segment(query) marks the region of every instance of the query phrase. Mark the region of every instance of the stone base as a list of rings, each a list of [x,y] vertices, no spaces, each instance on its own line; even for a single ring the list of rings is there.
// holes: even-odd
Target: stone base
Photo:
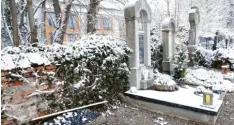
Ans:
[[[167,74],[172,75],[173,73],[173,66],[171,61],[163,61],[162,64],[163,72]]]
[[[189,52],[188,56],[189,54],[189,59],[188,66],[194,66],[195,64],[195,54],[190,54]]]
[[[189,55],[188,53],[189,57],[189,61],[188,66],[194,66],[195,61],[195,57],[196,47],[195,45],[188,45],[187,49],[188,48]]]
[[[130,86],[131,87],[136,87],[138,89],[147,89],[145,88],[149,87],[149,85],[153,83],[153,68],[152,68],[149,66],[144,66],[137,68],[138,67],[130,68],[131,73],[129,78]],[[147,70],[148,72],[147,78],[149,79],[146,80],[142,80],[143,78],[144,70]]]
[[[196,51],[196,46],[194,45],[188,45],[187,47],[188,49],[188,51],[191,55],[192,54]]]
[[[132,105],[152,111],[177,117],[182,118],[187,120],[191,120],[201,122],[213,124],[215,124],[216,121],[218,117],[219,113],[222,108],[223,101],[225,94],[226,93],[224,93],[220,95],[215,95],[214,99],[215,103],[214,108],[210,108],[202,107],[202,97],[193,94],[193,91],[187,90],[180,88],[180,89],[174,92],[165,92],[150,90],[139,90],[135,93],[132,93],[128,91],[124,93],[122,100]]]
[[[131,73],[129,77],[130,87],[137,87],[135,88],[140,89],[140,85],[141,75],[141,69],[137,68],[130,68],[130,71]]]
[[[140,90],[141,89],[147,89],[153,86],[154,84],[153,85],[154,79],[153,78],[151,79],[145,80],[141,80],[140,84],[141,84]]]

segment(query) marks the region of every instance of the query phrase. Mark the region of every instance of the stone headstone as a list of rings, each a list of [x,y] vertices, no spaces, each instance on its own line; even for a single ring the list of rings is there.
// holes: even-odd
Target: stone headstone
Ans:
[[[189,12],[189,21],[190,25],[189,36],[189,43],[188,47],[189,57],[190,60],[189,65],[192,66],[194,65],[194,59],[196,48],[196,47],[198,40],[198,25],[200,21],[199,8],[194,6],[195,7],[191,7],[191,10]]]
[[[229,40],[227,39],[225,39],[226,49],[228,48],[229,44]]]
[[[149,40],[150,32],[151,15],[151,11],[150,7],[146,1],[147,0],[140,0],[127,4],[124,10],[124,14],[126,23],[126,40],[128,45],[133,51],[129,63],[131,74],[129,78],[130,86],[131,87],[135,87],[138,89],[144,89],[148,87],[148,85],[150,85],[153,78],[153,70],[151,64],[151,57],[150,38]]]
[[[163,72],[170,74],[174,73],[173,72],[173,60],[175,56],[175,22],[173,18],[169,17],[165,19],[164,19],[162,23],[162,34],[163,38],[162,36],[163,44],[163,60],[162,64]]]
[[[217,30],[215,34],[217,35],[214,37],[214,41],[213,48],[212,50],[216,50],[217,49],[217,45],[219,42],[219,36],[218,38],[219,34],[219,30],[218,32]]]

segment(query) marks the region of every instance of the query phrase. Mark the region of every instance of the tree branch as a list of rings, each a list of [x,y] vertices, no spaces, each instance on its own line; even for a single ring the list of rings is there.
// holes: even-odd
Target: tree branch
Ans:
[[[33,13],[34,16],[35,14],[41,5],[45,2],[46,2],[46,0],[42,0],[36,8]]]

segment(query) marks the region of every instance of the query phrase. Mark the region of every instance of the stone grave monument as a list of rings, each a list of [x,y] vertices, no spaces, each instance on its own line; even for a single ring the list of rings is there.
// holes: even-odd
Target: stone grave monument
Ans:
[[[200,21],[199,8],[194,6],[195,7],[191,7],[191,10],[189,12],[189,21],[190,25],[189,36],[189,43],[188,48],[190,63],[189,61],[189,66],[193,66],[194,64],[194,58],[196,49],[196,45],[198,41],[198,25]]]
[[[153,84],[153,69],[151,65],[151,60],[150,39],[149,40],[150,33],[151,13],[151,9],[146,0],[139,0],[128,4],[127,4],[124,10],[124,14],[126,23],[126,40],[128,45],[133,51],[129,63],[131,74],[129,78],[130,86],[131,87],[135,87],[138,89],[145,89],[149,87]]]
[[[222,36],[221,36],[219,31],[216,31],[215,35],[216,34],[214,37],[214,39],[213,50],[216,50],[217,48],[217,44],[222,41]]]
[[[163,72],[164,72],[171,75],[173,72],[173,60],[175,56],[175,22],[173,18],[169,17],[165,19],[164,19],[162,23],[162,32],[163,48],[163,60],[162,64]]]

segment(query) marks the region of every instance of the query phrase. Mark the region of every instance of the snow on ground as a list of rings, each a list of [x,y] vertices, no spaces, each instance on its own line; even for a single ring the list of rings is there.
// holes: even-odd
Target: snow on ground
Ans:
[[[233,81],[234,77],[234,73],[232,72],[227,73],[229,74],[222,74],[221,71],[207,69],[199,67],[200,68],[189,68],[187,69],[187,73],[185,77],[180,79],[181,82],[186,84],[195,85],[208,86],[212,86],[214,90],[222,90],[231,92],[234,91],[234,85]]]

